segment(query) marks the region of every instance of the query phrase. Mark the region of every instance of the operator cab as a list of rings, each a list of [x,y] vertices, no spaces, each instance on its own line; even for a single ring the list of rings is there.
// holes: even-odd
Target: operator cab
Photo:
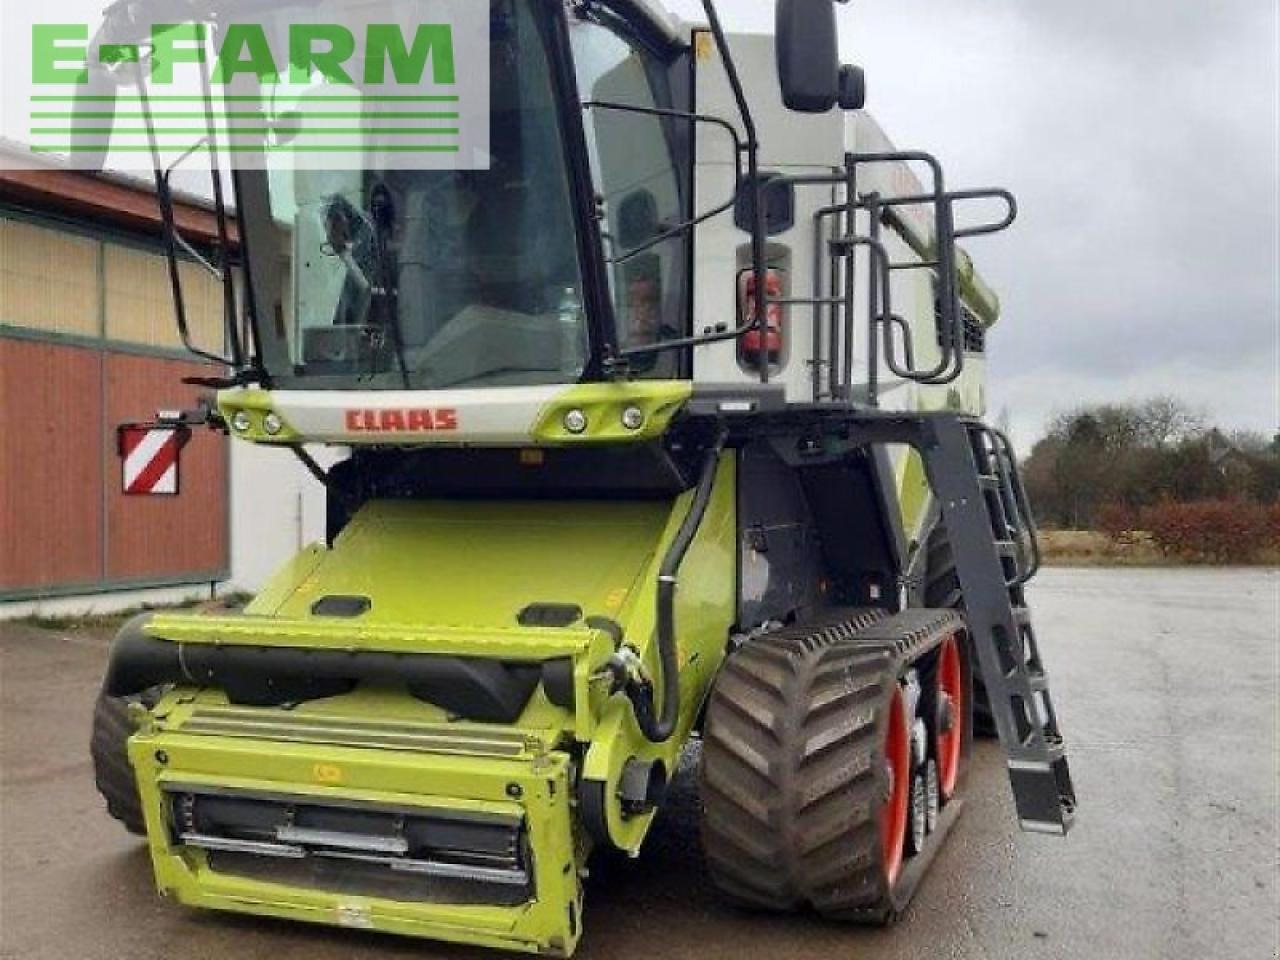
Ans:
[[[488,170],[382,170],[373,150],[363,171],[317,171],[284,152],[270,152],[264,170],[239,170],[236,183],[246,211],[270,209],[259,225],[274,235],[251,249],[292,251],[294,290],[274,290],[275,312],[288,322],[257,325],[261,364],[273,388],[289,390],[438,390],[575,383],[601,377],[606,360],[622,350],[686,336],[689,328],[689,233],[660,236],[689,218],[692,162],[687,124],[643,111],[688,110],[688,50],[601,4],[584,4],[564,20],[554,5],[528,0],[490,0],[490,153]],[[632,377],[674,377],[681,371],[677,354],[652,354],[629,366]],[[250,260],[250,282],[273,269]],[[283,117],[298,104],[275,105]]]

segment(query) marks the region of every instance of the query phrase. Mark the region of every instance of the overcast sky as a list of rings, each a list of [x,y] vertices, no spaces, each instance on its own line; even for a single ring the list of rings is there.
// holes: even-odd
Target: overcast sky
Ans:
[[[1169,392],[1205,408],[1226,427],[1277,431],[1280,291],[1277,191],[1277,2],[1270,0],[855,0],[840,9],[843,57],[867,68],[870,108],[900,147],[923,147],[941,156],[954,186],[1006,185],[1018,194],[1023,212],[1015,229],[973,247],[979,266],[1003,297],[1006,313],[992,341],[993,417],[1006,407],[1020,446],[1030,444],[1051,412],[1088,401],[1119,400]],[[718,0],[727,29],[772,30],[772,4],[754,0]],[[666,0],[689,19],[701,18],[700,0]]]

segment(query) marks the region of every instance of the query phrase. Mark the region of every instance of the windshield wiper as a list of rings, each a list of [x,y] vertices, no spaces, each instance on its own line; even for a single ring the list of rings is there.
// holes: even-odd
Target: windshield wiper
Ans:
[[[354,289],[359,306],[352,307],[345,291],[337,307],[339,316],[350,310],[358,311],[356,321],[363,325],[365,315],[372,310],[379,329],[389,336],[405,390],[412,389],[398,309],[396,286],[396,266],[389,242],[395,216],[389,190],[379,183],[372,191],[368,216],[339,193],[329,199],[323,214],[326,238],[322,253],[338,257],[347,268],[347,284]]]
[[[405,347],[398,305],[397,265],[390,247],[390,239],[395,219],[395,209],[390,192],[385,184],[379,183],[372,190],[370,200],[370,212],[375,228],[375,254],[380,275],[381,296],[379,300],[383,315],[383,327],[389,331],[405,390],[411,389],[411,381],[405,353]]]

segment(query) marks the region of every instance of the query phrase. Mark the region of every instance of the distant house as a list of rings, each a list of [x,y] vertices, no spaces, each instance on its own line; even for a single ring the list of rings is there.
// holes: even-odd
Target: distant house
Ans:
[[[1244,495],[1250,490],[1254,477],[1256,467],[1252,458],[1242,451],[1219,430],[1215,428],[1207,434],[1205,441],[1209,462],[1212,468],[1224,478],[1229,493]]]

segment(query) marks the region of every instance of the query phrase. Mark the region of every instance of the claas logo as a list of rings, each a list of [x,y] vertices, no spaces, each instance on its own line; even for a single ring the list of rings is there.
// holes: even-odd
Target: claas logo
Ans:
[[[457,410],[443,408],[437,409],[421,408],[416,409],[348,410],[345,414],[346,431],[353,433],[401,433],[452,432],[458,430]]]

